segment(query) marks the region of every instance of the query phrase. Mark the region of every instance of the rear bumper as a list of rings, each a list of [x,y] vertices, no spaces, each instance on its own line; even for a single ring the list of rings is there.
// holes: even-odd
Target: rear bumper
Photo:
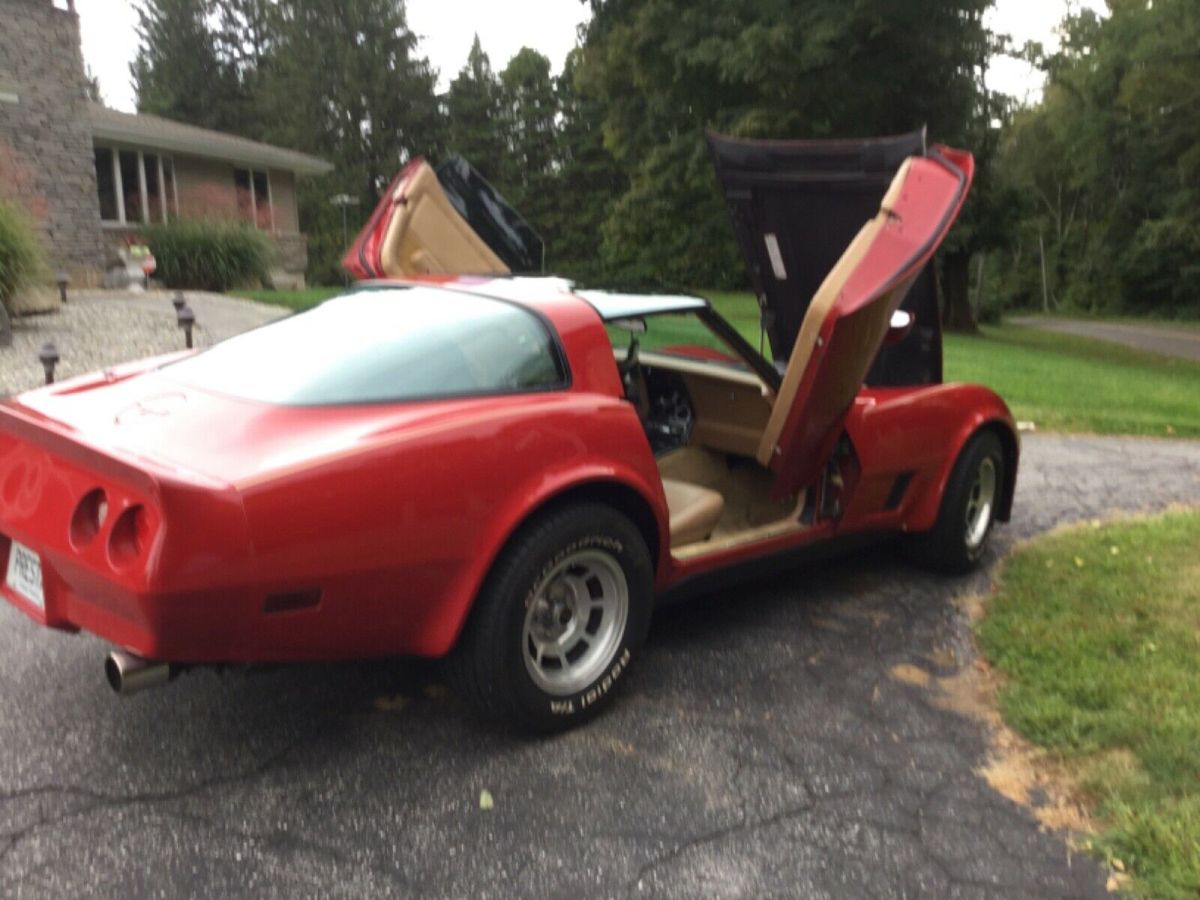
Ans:
[[[86,566],[29,544],[41,560],[44,606],[39,608],[6,582],[0,588],[3,597],[36,622],[47,627],[72,632],[85,631],[149,659],[177,661],[218,661],[227,659],[238,649],[236,636],[247,618],[241,611],[251,607],[251,599],[245,591],[198,592],[178,595],[162,594],[135,589],[94,573]],[[6,572],[13,539],[0,533],[0,573]]]
[[[127,453],[91,445],[68,426],[40,417],[16,405],[0,405],[0,595],[42,625],[69,631],[86,630],[149,659],[188,659],[226,653],[247,597],[235,591],[213,589],[216,585],[251,583],[253,552],[240,496],[231,487],[211,480],[202,482]],[[34,604],[6,581],[13,540],[34,552],[40,561],[43,605]]]

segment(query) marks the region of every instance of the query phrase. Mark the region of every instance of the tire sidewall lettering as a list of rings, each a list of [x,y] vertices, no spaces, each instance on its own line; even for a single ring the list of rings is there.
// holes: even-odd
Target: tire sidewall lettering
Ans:
[[[544,584],[547,577],[564,559],[581,550],[600,549],[607,551],[618,558],[625,552],[624,544],[618,539],[602,535],[589,535],[572,542],[559,550],[542,568],[534,579],[523,601],[523,607],[527,611],[534,601],[538,591]]]
[[[568,698],[550,700],[548,708],[552,715],[572,715],[585,710],[606,696],[615,685],[630,663],[633,654],[627,645],[614,661],[604,675],[600,676],[592,686],[575,696]]]

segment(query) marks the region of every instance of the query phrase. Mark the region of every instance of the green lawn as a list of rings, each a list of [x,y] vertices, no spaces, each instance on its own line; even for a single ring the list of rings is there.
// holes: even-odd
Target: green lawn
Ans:
[[[1172,359],[1106,342],[1012,326],[985,326],[978,337],[947,335],[944,344],[946,381],[976,382],[990,386],[1006,400],[1018,420],[1031,420],[1042,430],[1200,437],[1200,363]],[[757,306],[753,297],[744,293],[705,293],[724,316],[732,321],[753,345],[758,346]]]
[[[311,287],[297,290],[249,289],[237,289],[230,292],[234,295],[264,303],[282,306],[295,310],[302,310],[310,308],[331,297],[344,292],[344,287]]]
[[[1151,435],[1200,436],[1200,364],[1165,357],[1104,342],[1012,326],[984,327],[979,337],[947,336],[945,343],[945,373],[947,380],[975,381],[992,387],[1007,401],[1018,419],[1034,421],[1039,429]]]
[[[1005,568],[998,594],[990,600],[978,633],[984,653],[1006,677],[999,698],[1002,715],[1015,729],[1059,758],[1094,807],[1101,824],[1097,848],[1132,870],[1139,895],[1163,898],[1200,896],[1200,559],[1200,510],[1174,512],[1158,518],[1082,528],[1048,536],[1018,551]]]

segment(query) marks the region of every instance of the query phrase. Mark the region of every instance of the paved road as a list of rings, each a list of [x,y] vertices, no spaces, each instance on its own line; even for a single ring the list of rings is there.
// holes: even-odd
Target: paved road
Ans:
[[[1116,323],[1094,320],[1064,319],[1030,316],[1008,318],[1009,323],[1043,330],[1090,337],[1180,358],[1200,361],[1200,329],[1174,328],[1162,325]]]
[[[1037,827],[1030,812],[1000,797],[977,774],[989,746],[982,725],[942,708],[926,689],[888,675],[903,664],[946,676],[971,663],[967,630],[954,598],[987,588],[987,574],[950,580],[910,569],[886,548],[666,609],[657,617],[650,642],[613,710],[585,730],[548,740],[526,741],[479,724],[438,683],[432,666],[386,662],[289,668],[249,677],[196,672],[159,691],[119,700],[103,684],[99,640],[42,631],[5,604],[0,617],[0,896],[185,896],[719,896],[1104,897],[1105,872]],[[996,553],[1058,523],[1125,509],[1158,509],[1173,501],[1200,503],[1200,443],[1039,435],[1027,438],[1015,522],[1001,531]],[[494,810],[479,809],[484,788],[494,796]]]

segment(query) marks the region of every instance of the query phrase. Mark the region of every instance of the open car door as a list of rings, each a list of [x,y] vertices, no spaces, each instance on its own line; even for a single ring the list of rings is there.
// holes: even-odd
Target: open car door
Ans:
[[[780,495],[789,494],[814,482],[840,437],[848,411],[886,337],[892,317],[946,235],[961,209],[973,176],[974,163],[970,153],[937,146],[926,156],[911,156],[899,168],[874,218],[865,223],[809,301],[793,344],[781,384],[757,452],[758,461],[776,473],[775,491]]]
[[[389,186],[367,222],[344,255],[342,265],[357,279],[448,274],[480,275],[538,271],[542,266],[544,247],[540,237],[466,160],[456,155],[435,169],[419,157],[404,167]]]

